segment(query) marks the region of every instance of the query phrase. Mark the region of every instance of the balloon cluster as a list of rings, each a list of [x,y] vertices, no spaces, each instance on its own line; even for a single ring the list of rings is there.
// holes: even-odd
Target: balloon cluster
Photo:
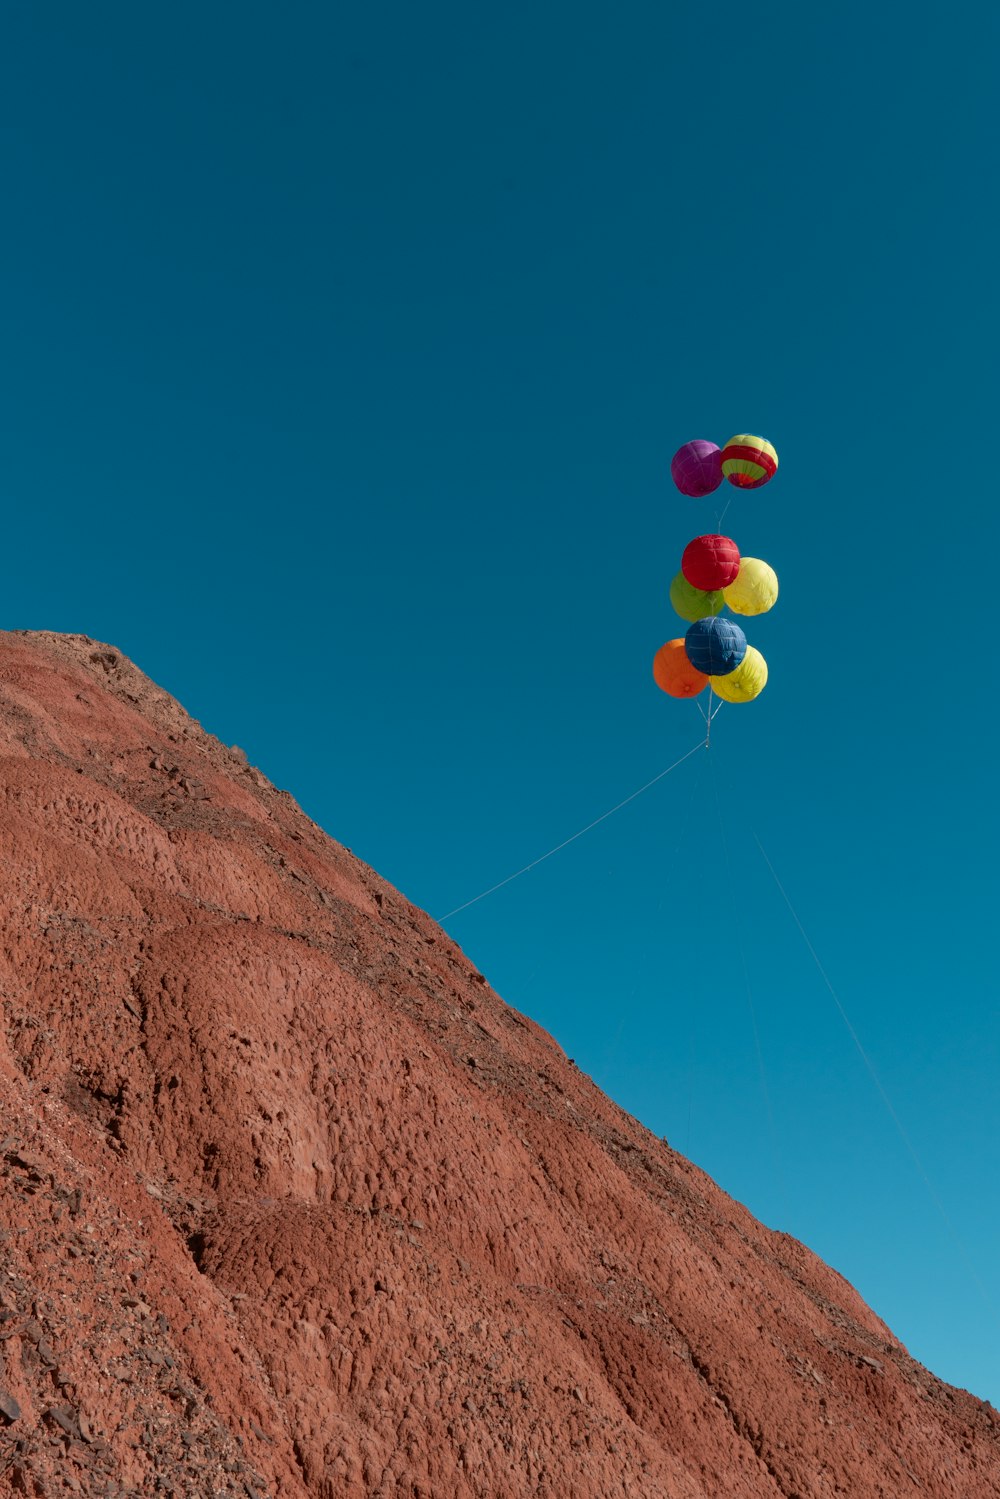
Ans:
[[[680,570],[670,585],[670,601],[676,613],[690,624],[685,636],[665,643],[656,654],[653,665],[654,681],[669,695],[680,698],[695,697],[707,684],[722,701],[744,703],[757,697],[767,683],[767,665],[760,652],[748,644],[743,629],[733,620],[720,616],[724,606],[740,616],[753,616],[769,611],[778,597],[778,580],[771,566],[757,558],[742,557],[735,542],[723,535],[709,534],[694,538],[684,550]],[[764,438],[740,433],[721,448],[703,439],[682,445],[670,463],[675,486],[685,495],[701,498],[717,489],[724,478],[739,489],[758,489],[778,470],[778,453]]]

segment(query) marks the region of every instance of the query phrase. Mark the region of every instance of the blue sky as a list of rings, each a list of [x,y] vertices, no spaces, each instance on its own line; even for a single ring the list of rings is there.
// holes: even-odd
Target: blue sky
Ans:
[[[686,540],[716,525],[720,496],[686,501],[669,484],[669,456],[683,440],[759,430],[777,444],[782,468],[771,486],[733,499],[724,529],[779,571],[779,607],[749,627],[772,672],[760,701],[719,713],[711,746],[561,853],[447,923],[504,998],[538,1018],[602,1087],[772,1225],[797,1235],[849,1278],[923,1363],[1000,1405],[1000,1261],[994,625],[997,221],[991,147],[996,8],[958,5],[903,27],[891,8],[715,5],[377,6],[126,6],[24,6],[6,16],[0,87],[2,365],[0,475],[6,541],[0,624],[86,632],[117,644],[226,741],[238,743],[323,826],[437,916],[561,842],[698,742],[701,718],[655,690],[649,662],[677,626],[666,593]],[[757,847],[763,845],[931,1184],[925,1182],[862,1061]]]

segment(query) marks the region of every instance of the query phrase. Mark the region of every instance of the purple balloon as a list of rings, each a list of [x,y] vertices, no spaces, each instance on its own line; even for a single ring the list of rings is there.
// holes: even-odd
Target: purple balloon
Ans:
[[[722,483],[721,452],[719,446],[702,438],[683,444],[675,454],[671,462],[671,474],[678,489],[686,496],[702,497],[714,491]]]

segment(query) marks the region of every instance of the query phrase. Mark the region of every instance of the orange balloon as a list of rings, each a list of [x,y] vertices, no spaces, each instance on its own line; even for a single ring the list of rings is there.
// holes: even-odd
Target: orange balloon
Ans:
[[[709,677],[694,668],[687,656],[684,638],[679,638],[666,643],[656,653],[653,664],[653,673],[656,683],[664,691],[675,698],[688,698],[698,695],[708,683]]]

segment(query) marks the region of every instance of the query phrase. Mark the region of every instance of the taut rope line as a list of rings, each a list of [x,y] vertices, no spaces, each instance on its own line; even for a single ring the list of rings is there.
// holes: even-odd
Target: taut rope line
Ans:
[[[927,1172],[924,1165],[878,1075],[796,911],[755,830],[751,827],[751,831],[760,853],[783,899],[864,1065],[926,1189],[984,1302],[996,1320],[1000,1320],[996,1307]]]
[[[436,919],[442,922],[467,909],[529,871],[578,839],[649,789],[698,751],[705,747],[705,741],[701,740],[691,750],[613,807],[530,863],[456,908]]]

